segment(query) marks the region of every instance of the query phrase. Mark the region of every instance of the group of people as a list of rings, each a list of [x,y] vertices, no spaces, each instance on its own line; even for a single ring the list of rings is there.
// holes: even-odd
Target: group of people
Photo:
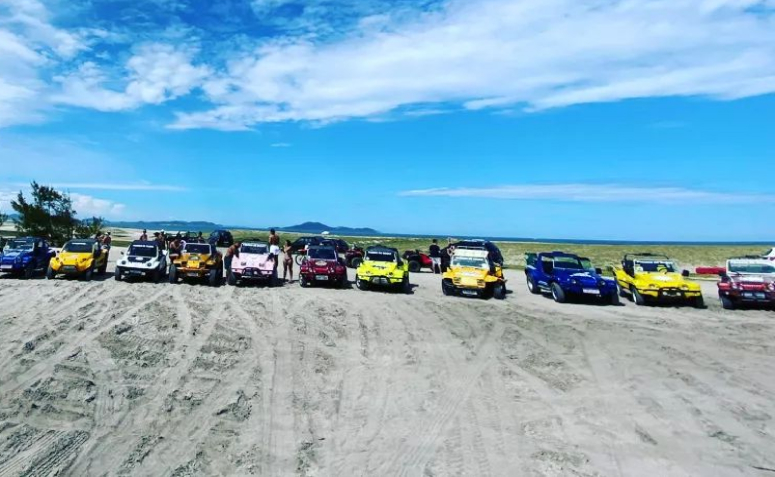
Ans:
[[[279,265],[279,257],[282,252],[283,258],[283,280],[289,279],[293,282],[293,267],[292,244],[290,240],[286,240],[281,250],[280,247],[280,238],[275,229],[270,229],[270,233],[268,239],[270,260],[273,259],[275,272],[277,272]],[[239,250],[241,246],[241,242],[237,241],[228,248],[224,254],[224,266],[225,270],[230,270],[233,258],[239,256]]]
[[[102,249],[110,249],[112,242],[111,232],[109,231],[104,233],[99,230],[95,235],[94,239],[100,244]]]

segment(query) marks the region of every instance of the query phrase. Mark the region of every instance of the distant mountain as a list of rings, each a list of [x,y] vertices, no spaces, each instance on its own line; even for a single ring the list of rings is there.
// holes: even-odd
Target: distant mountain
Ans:
[[[279,228],[281,231],[302,233],[311,234],[319,234],[326,231],[338,235],[354,235],[358,236],[369,235],[379,235],[379,232],[370,228],[355,228],[339,226],[331,226],[318,222],[305,222],[301,224]]]

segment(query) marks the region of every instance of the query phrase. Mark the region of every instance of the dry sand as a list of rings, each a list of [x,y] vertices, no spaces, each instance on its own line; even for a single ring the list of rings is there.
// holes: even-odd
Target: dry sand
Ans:
[[[355,290],[302,289],[295,283],[276,289],[115,282],[112,278],[90,282],[0,279],[0,475],[349,475],[656,476],[772,475],[775,464],[775,343],[775,312],[721,310],[712,283],[704,283],[709,309],[615,307],[559,303],[527,293],[521,272],[510,273],[512,292],[504,302],[442,297],[437,275],[413,274],[414,296]]]

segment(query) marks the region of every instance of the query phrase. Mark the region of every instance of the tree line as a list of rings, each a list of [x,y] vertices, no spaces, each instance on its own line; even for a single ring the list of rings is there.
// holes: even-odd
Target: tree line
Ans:
[[[68,193],[58,191],[52,187],[40,185],[33,180],[29,200],[20,190],[16,199],[11,201],[11,206],[17,215],[13,219],[17,231],[22,235],[41,237],[46,238],[51,244],[60,245],[72,238],[85,238],[92,237],[101,232],[105,219],[101,217],[93,217],[85,219],[78,219],[76,210],[74,210],[72,200]],[[0,213],[0,227],[9,219],[7,214]]]

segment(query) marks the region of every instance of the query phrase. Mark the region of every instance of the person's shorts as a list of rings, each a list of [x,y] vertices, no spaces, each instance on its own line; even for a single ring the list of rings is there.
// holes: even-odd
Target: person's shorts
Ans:
[[[277,256],[280,254],[280,250],[279,246],[275,245],[271,245],[269,251],[270,254],[273,255]]]

